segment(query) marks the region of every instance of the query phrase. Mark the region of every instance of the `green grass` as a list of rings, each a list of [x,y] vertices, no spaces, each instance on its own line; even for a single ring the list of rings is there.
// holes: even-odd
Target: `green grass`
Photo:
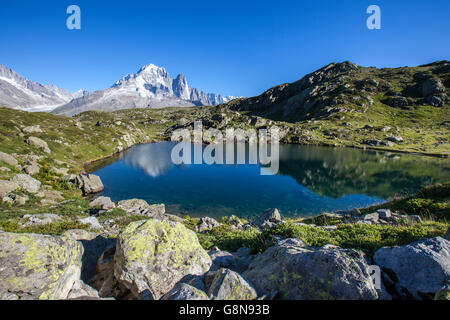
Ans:
[[[435,222],[427,222],[410,226],[398,226],[400,227],[360,224],[347,224],[339,225],[337,231],[326,231],[321,228],[312,226],[299,226],[289,222],[275,226],[267,231],[261,232],[253,228],[243,231],[232,230],[229,226],[223,225],[205,233],[198,234],[201,245],[207,250],[211,249],[214,245],[223,250],[234,251],[242,247],[250,247],[254,253],[259,253],[264,251],[269,247],[275,244],[276,237],[287,238],[297,238],[301,240],[306,244],[310,246],[319,247],[329,244],[335,245],[345,248],[349,248],[361,250],[370,256],[374,254],[376,250],[384,246],[399,246],[408,244],[422,239],[443,236],[450,224]]]
[[[424,188],[415,195],[394,200],[384,204],[367,208],[361,210],[362,213],[367,213],[374,212],[378,209],[387,208],[402,214],[413,215],[419,215],[427,219],[443,221],[450,221],[450,182],[439,184]]]

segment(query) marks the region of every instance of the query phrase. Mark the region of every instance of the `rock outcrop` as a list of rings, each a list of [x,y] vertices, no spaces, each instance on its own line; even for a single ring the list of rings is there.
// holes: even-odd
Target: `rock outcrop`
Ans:
[[[0,235],[0,291],[9,293],[10,298],[27,300],[34,299],[50,300],[67,298],[69,292],[72,288],[75,281],[79,279],[81,271],[81,262],[83,251],[81,244],[70,238],[30,234],[27,235],[2,232]]]
[[[372,300],[378,297],[374,284],[369,275],[369,266],[363,253],[359,251],[331,246],[325,246],[321,248],[306,247],[299,239],[285,239],[254,259],[244,276],[252,282],[259,294],[282,299],[295,300],[320,300],[325,299],[348,300]]]
[[[384,272],[388,275],[392,283],[391,290],[395,290],[396,294],[405,299],[432,299],[439,290],[450,289],[450,241],[439,237],[416,242],[409,245],[398,247],[384,247],[380,249],[375,253],[374,258],[375,263],[382,268]]]
[[[93,194],[98,193],[104,191],[104,187],[100,177],[97,176],[92,174],[87,174],[89,175],[78,175],[76,178],[76,183],[78,187],[82,190],[84,195]]]
[[[208,294],[212,299],[217,300],[255,300],[258,296],[252,284],[251,284],[239,274],[233,271],[228,269],[222,268],[216,272],[216,274],[208,290]]]
[[[167,221],[152,220],[131,223],[119,236],[115,257],[115,277],[124,285],[132,291],[136,298],[143,299],[158,299],[171,290],[177,282],[187,275],[199,275],[204,273],[211,267],[211,259],[200,245],[194,232],[189,230],[181,224]]]

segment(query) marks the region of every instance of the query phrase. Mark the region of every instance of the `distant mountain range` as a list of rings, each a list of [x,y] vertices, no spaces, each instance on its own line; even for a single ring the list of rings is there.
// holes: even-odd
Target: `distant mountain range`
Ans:
[[[58,87],[54,85],[43,85],[27,79],[23,77],[13,70],[1,65],[0,66],[0,104],[7,107],[33,111],[49,111],[87,93],[81,90],[76,93],[72,93],[67,90]]]
[[[186,78],[182,73],[173,79],[165,69],[151,64],[142,68],[136,73],[129,74],[118,81],[111,87],[107,89],[93,92],[82,90],[74,93],[53,85],[43,85],[25,78],[13,70],[0,64],[0,104],[7,107],[31,111],[50,111],[56,114],[72,116],[89,110],[110,111],[134,108],[150,108],[183,107],[209,105],[213,106],[231,101],[236,97],[224,96],[217,94],[205,93],[188,85]]]

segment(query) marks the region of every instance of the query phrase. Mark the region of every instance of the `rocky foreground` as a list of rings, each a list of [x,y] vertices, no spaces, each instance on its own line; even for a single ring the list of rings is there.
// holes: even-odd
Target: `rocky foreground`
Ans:
[[[52,299],[201,300],[244,300],[267,299],[308,300],[314,299],[363,300],[418,299],[448,299],[450,295],[450,230],[445,236],[422,240],[403,246],[383,247],[370,256],[359,250],[344,248],[331,244],[318,247],[307,245],[301,239],[277,237],[273,245],[261,253],[253,254],[251,249],[242,246],[235,252],[223,251],[216,247],[208,251],[201,246],[196,232],[187,228],[180,218],[166,214],[163,205],[151,206],[140,200],[134,199],[117,204],[129,212],[138,213],[148,218],[130,223],[114,237],[110,234],[80,230],[69,230],[61,236],[0,232],[0,300]],[[261,230],[286,224],[276,209],[271,209],[250,223],[243,223],[236,218],[235,229],[257,228]],[[375,224],[396,223],[396,215],[387,210],[377,210],[379,212],[358,216],[353,211],[353,218],[360,224]],[[220,223],[210,218],[202,218],[196,227],[198,232],[205,232],[220,227]],[[103,197],[95,200],[103,209],[117,205]],[[41,216],[27,222],[40,224],[51,223],[51,217]],[[373,277],[374,266],[378,266],[381,271],[379,282]],[[312,228],[334,229],[334,227],[308,226]],[[340,216],[349,218],[352,213],[345,213]]]

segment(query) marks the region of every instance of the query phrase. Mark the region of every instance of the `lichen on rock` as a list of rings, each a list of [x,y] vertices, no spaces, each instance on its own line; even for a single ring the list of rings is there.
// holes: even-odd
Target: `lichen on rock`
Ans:
[[[61,237],[31,234],[17,234],[1,232],[0,237],[0,290],[17,296],[18,299],[34,300],[38,299],[45,300],[54,300],[66,298],[74,283],[80,277],[81,267],[81,262],[83,251],[82,245],[72,239]]]
[[[145,221],[133,222],[121,233],[118,239],[115,257],[115,277],[123,284],[132,291],[135,296],[140,299],[158,299],[168,292],[184,277],[188,275],[199,275],[204,273],[211,267],[211,260],[207,253],[200,245],[195,233],[179,223],[153,219]]]

